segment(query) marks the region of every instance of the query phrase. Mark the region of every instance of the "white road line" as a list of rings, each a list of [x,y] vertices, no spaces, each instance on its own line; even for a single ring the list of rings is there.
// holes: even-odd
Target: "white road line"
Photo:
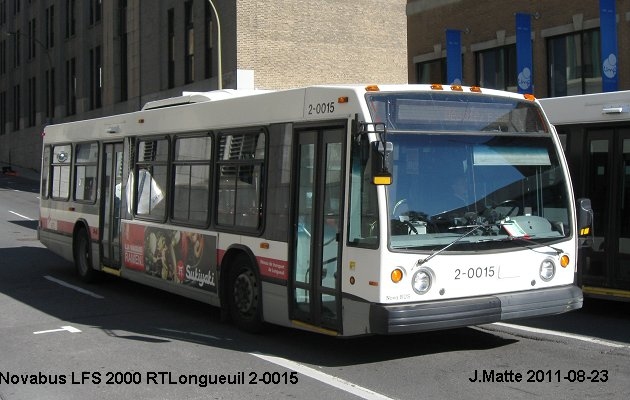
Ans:
[[[82,331],[78,329],[71,326],[62,326],[61,328],[57,329],[48,330],[33,332],[33,334],[41,334],[57,332],[66,331],[72,333],[79,333]]]
[[[44,276],[44,278],[48,280],[56,283],[60,285],[71,289],[95,298],[99,299],[103,299],[105,297],[82,288],[68,283],[64,281],[54,278],[50,276]]]
[[[616,348],[625,348],[630,349],[630,345],[623,344],[587,336],[550,330],[531,327],[519,325],[515,325],[506,323],[497,322],[492,324],[493,325],[534,333],[562,337],[591,343]]]
[[[266,355],[254,352],[249,354],[269,362],[297,372],[316,380],[344,391],[355,395],[361,398],[371,400],[392,400],[391,398],[337,377],[330,375],[290,360],[278,357]]]
[[[35,219],[30,218],[20,214],[13,211],[9,210],[9,212],[19,217],[29,221],[35,221]]]

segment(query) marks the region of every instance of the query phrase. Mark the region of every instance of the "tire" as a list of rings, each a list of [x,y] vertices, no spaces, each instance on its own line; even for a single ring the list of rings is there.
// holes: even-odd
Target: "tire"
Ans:
[[[97,277],[97,272],[93,268],[90,237],[89,239],[86,229],[82,228],[77,232],[74,250],[74,260],[77,273],[81,280],[88,283],[91,283],[95,281]]]
[[[248,332],[257,333],[261,332],[263,327],[262,314],[261,284],[248,256],[240,255],[231,263],[229,274],[228,299],[229,310],[231,318],[235,325],[241,329]]]

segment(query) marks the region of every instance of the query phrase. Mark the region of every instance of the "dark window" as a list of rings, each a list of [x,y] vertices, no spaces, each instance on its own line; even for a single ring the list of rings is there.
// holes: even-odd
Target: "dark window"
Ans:
[[[208,136],[201,137],[176,138],[173,166],[174,182],[172,216],[174,220],[196,225],[206,225],[208,221],[208,211],[210,187],[210,168],[212,157],[212,139]]]
[[[76,200],[81,201],[92,202],[96,201],[97,177],[98,149],[98,144],[94,142],[90,143],[80,144],[76,146],[75,177],[75,191],[74,196]]]
[[[98,46],[90,50],[90,109],[100,108],[102,105],[102,72],[101,51],[101,47]]]
[[[195,60],[194,54],[195,50],[194,31],[193,16],[193,2],[188,0],[185,4],[185,58],[184,62],[185,70],[185,83],[192,83],[195,79],[195,72],[194,68]]]
[[[120,101],[126,101],[128,98],[128,75],[127,70],[128,66],[127,61],[128,58],[127,53],[128,38],[127,37],[127,25],[126,21],[127,17],[127,0],[119,0],[118,5],[119,9],[118,10],[119,44],[119,56],[118,56],[120,72]]]
[[[476,66],[477,80],[476,84],[482,87],[487,88],[512,91],[517,92],[516,69],[516,45],[499,47],[477,52],[476,55]]]
[[[51,180],[52,188],[51,196],[56,199],[62,199],[66,200],[69,198],[70,188],[70,181],[71,163],[72,149],[71,145],[58,145],[53,147],[52,172]]]
[[[554,97],[601,92],[602,84],[600,65],[600,34],[599,29],[595,29],[547,39],[549,96]]]
[[[164,220],[166,215],[166,207],[167,169],[169,145],[168,139],[162,139],[140,140],[138,143],[136,169],[136,196],[134,197],[136,201],[135,207],[136,215],[152,219],[160,220]]]
[[[68,38],[75,35],[76,29],[76,23],[75,8],[76,0],[66,0],[66,38]]]
[[[221,134],[219,138],[219,147],[217,163],[218,175],[217,224],[228,227],[238,227],[255,229],[260,227],[261,219],[261,206],[263,178],[263,167],[265,159],[265,130],[250,132],[228,133]]]
[[[50,48],[54,47],[55,40],[54,29],[55,14],[54,13],[54,5],[52,5],[46,9],[46,48]]]
[[[77,79],[76,72],[76,59],[72,58],[66,62],[66,108],[66,115],[70,116],[76,114]]]
[[[28,79],[28,97],[27,102],[28,100],[28,126],[34,126],[36,123],[36,113],[37,109],[36,105],[37,101],[37,90],[36,79],[37,78],[33,77]]]
[[[174,51],[175,44],[174,21],[174,9],[169,9],[168,12],[168,58],[167,60],[168,64],[167,68],[168,72],[168,88],[173,88],[175,85],[175,49]]]
[[[446,82],[446,58],[442,58],[438,59],[416,64],[416,69],[417,83],[426,84]]]

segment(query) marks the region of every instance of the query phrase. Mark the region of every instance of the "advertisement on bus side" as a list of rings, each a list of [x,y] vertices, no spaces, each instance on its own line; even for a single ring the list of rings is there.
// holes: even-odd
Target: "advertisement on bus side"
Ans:
[[[144,272],[149,275],[153,276],[179,284],[195,287],[213,292],[217,291],[216,284],[217,271],[216,262],[216,237],[199,233],[139,225],[124,224],[123,231],[124,266],[129,269]]]

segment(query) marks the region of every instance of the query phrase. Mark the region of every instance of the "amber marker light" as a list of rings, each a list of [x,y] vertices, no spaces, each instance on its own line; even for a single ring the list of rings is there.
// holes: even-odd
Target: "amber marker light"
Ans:
[[[440,84],[431,84],[430,88],[433,90],[443,90],[443,86]]]
[[[451,85],[450,88],[453,91],[463,91],[463,87],[460,85]]]
[[[401,281],[403,277],[403,273],[401,269],[399,268],[395,268],[391,273],[391,278],[392,282],[397,283]]]
[[[560,265],[564,268],[566,268],[569,264],[570,260],[568,255],[564,254],[560,257]]]
[[[524,94],[523,97],[527,100],[531,101],[535,101],[536,99],[534,95],[532,94]]]
[[[346,96],[341,96],[343,97],[338,97],[338,98],[337,102],[340,103],[348,103],[348,97]]]
[[[471,86],[470,89],[471,92],[479,93],[483,92],[481,90],[481,87],[477,86]]]
[[[380,90],[378,86],[379,85],[369,85],[365,87],[365,90],[369,92],[377,91],[381,91]]]

